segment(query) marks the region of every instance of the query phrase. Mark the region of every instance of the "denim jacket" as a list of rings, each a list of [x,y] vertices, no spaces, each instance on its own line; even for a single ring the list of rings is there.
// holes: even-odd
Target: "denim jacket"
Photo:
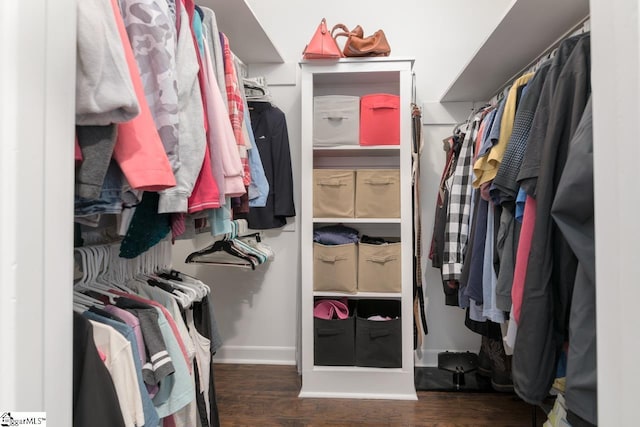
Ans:
[[[255,138],[251,126],[247,126],[247,129],[252,149],[248,150],[248,157],[251,174],[251,182],[248,190],[249,204],[250,207],[265,207],[269,191],[269,184],[266,177],[260,155],[255,142]],[[245,102],[244,119],[247,123],[250,123],[250,117],[246,103]]]

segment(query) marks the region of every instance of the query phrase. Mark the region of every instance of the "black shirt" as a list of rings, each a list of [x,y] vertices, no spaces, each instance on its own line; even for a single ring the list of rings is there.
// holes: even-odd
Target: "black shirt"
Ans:
[[[250,108],[251,124],[255,138],[256,146],[259,152],[267,180],[269,184],[269,192],[265,208],[259,208],[251,207],[247,218],[249,227],[253,229],[269,229],[283,227],[286,223],[286,218],[296,216],[293,195],[293,181],[288,133],[285,115],[280,109],[267,102],[253,102],[249,104]]]
[[[73,362],[73,427],[124,427],[125,425],[115,388],[109,372],[99,355],[93,339],[93,331],[90,322],[80,314],[74,313],[74,328],[73,337],[74,341]]]

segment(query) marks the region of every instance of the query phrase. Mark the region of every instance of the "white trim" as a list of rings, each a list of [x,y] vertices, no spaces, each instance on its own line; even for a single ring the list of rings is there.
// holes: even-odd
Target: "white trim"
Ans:
[[[17,44],[13,42],[20,23],[18,2],[0,2],[0,45],[4,64],[0,69],[0,138],[0,190],[4,206],[14,207],[17,203],[18,188],[16,184],[18,143],[18,121],[16,107],[18,100],[18,88],[16,84],[18,72],[17,64],[19,52]],[[14,390],[20,375],[15,369],[18,352],[16,344],[17,326],[17,254],[15,250],[17,238],[17,230],[15,226],[18,212],[14,209],[0,209],[0,341],[2,345],[2,363],[0,363],[0,376],[3,384],[0,388],[0,400],[5,408],[14,408],[18,399]]]
[[[213,363],[246,364],[288,365],[296,365],[296,351],[295,347],[261,346],[222,346],[213,358]]]
[[[298,397],[301,398],[327,398],[350,399],[366,399],[389,400],[418,400],[416,394],[408,394],[376,393],[345,393],[323,392],[309,392],[305,391],[300,393]]]
[[[637,216],[640,206],[640,194],[637,188],[637,174],[640,149],[634,131],[640,112],[640,15],[638,2],[634,0],[613,0],[605,2],[591,0],[591,34],[593,103],[595,220],[597,341],[598,424],[605,426],[637,425],[637,382],[640,377],[640,366],[637,362],[637,356],[640,351],[640,331],[637,326],[637,302],[640,297],[638,282],[640,275],[638,240],[640,225]]]
[[[43,251],[43,285],[41,289],[43,304],[44,375],[43,380],[44,408],[51,425],[72,425],[73,351],[72,285],[73,281],[73,233],[74,141],[76,52],[76,26],[68,23],[76,23],[76,0],[62,0],[55,3],[44,1],[41,7],[46,8],[45,27],[45,60],[44,127],[44,198],[42,247]],[[29,7],[25,8],[30,16]]]

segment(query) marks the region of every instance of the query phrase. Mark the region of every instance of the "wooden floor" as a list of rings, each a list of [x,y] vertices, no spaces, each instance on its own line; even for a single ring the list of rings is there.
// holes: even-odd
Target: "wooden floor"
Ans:
[[[301,399],[297,397],[300,386],[300,380],[294,366],[243,365],[217,364],[215,368],[216,394],[222,427],[241,426],[259,427],[266,426],[345,426],[493,426],[531,426],[531,407],[512,394],[435,392],[418,392],[418,401],[361,400],[333,399]],[[543,414],[538,412],[538,425],[543,425]]]

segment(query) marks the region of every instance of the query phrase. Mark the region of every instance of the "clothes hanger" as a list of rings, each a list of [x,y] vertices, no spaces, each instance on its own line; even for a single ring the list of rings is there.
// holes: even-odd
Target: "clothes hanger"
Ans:
[[[201,288],[205,291],[205,296],[211,293],[210,287],[199,279],[188,274],[174,270],[171,270],[181,277],[183,283],[193,285]]]
[[[196,279],[192,280],[186,277],[181,281],[174,284],[181,288],[188,288],[193,290],[197,295],[197,301],[201,301],[202,299],[207,297],[210,292],[210,288],[201,281]]]
[[[74,290],[73,293],[74,302],[83,303],[88,305],[92,305],[101,307],[101,308],[105,306],[105,304],[101,301],[81,292],[80,290]]]
[[[88,308],[87,308],[81,304],[78,303],[74,301],[73,304],[73,311],[77,313],[82,314],[88,310]]]
[[[82,247],[74,249],[80,254],[82,262],[83,272],[87,272],[85,277],[84,274],[82,279],[74,285],[74,289],[90,291],[108,297],[109,301],[113,304],[113,294],[100,288],[100,287],[96,285],[95,279],[97,275],[97,271],[98,265],[92,250],[88,247]]]
[[[187,307],[190,307],[194,302],[202,300],[201,299],[201,297],[198,291],[191,287],[183,285],[184,284],[177,284],[173,285],[175,286],[183,291],[187,297]]]
[[[127,292],[126,288],[115,280],[111,274],[111,270],[114,263],[111,259],[111,252],[108,246],[101,246],[92,248],[96,256],[99,268],[97,278],[96,276],[95,282],[97,285],[102,286],[105,291],[109,292],[114,289],[119,290],[123,292]]]
[[[185,261],[187,263],[192,263],[213,264],[234,266],[241,267],[249,267],[255,270],[255,267],[251,261],[251,260],[238,254],[232,247],[230,240],[218,240],[208,247],[198,251],[189,254]],[[211,259],[208,260],[204,257],[216,253],[224,253],[229,255],[232,257],[215,257],[218,259]]]

